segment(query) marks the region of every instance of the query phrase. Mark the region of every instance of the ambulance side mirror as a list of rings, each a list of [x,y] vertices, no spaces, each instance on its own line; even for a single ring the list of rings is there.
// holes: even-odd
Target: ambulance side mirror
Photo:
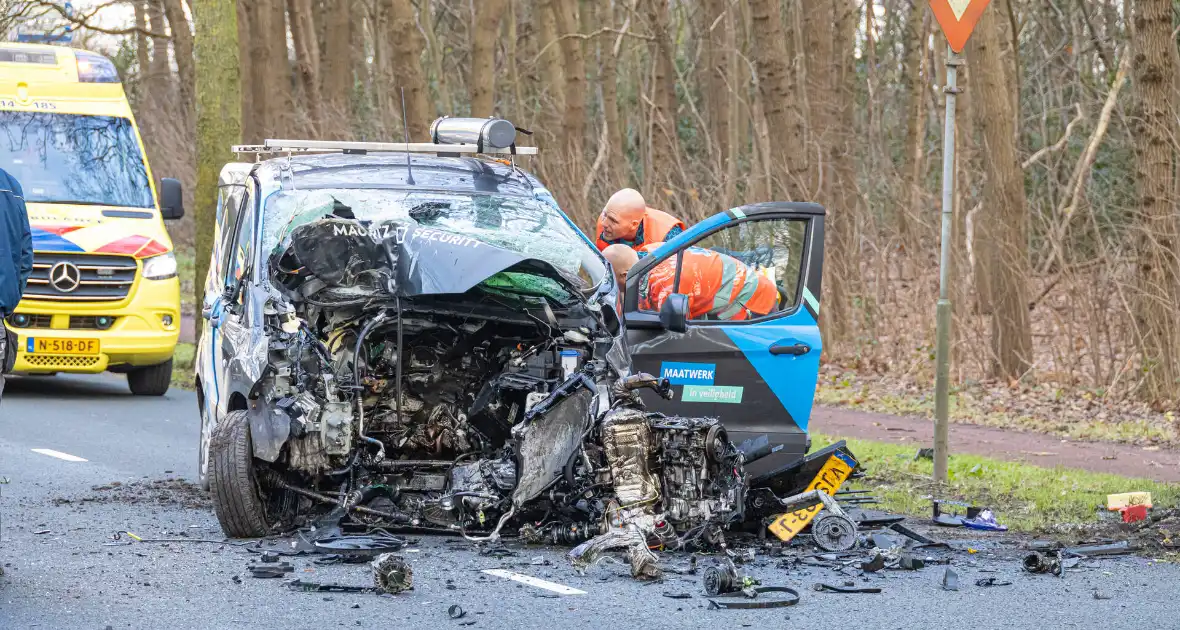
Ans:
[[[668,296],[661,307],[659,316],[662,327],[671,332],[686,333],[689,307],[689,299],[687,295],[675,293]]]
[[[179,180],[171,178],[161,178],[159,191],[161,215],[164,220],[176,220],[181,219],[184,215],[182,186]]]

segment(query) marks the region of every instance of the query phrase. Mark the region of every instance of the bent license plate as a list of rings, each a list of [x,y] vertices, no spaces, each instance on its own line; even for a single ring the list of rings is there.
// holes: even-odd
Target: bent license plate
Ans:
[[[100,342],[96,339],[69,339],[41,338],[27,338],[26,352],[30,354],[84,355],[98,355],[100,348]]]
[[[807,487],[805,491],[820,490],[833,497],[839,489],[852,473],[855,465],[839,451],[832,454]],[[790,540],[807,526],[822,509],[822,504],[818,504],[784,514],[775,519],[768,527],[779,539],[785,542]]]

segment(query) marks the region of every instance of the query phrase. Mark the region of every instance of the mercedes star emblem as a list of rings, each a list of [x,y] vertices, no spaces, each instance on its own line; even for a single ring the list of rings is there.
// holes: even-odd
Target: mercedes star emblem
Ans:
[[[59,262],[50,269],[49,278],[49,282],[54,288],[63,293],[69,293],[74,291],[81,285],[81,273],[77,266],[69,262]]]

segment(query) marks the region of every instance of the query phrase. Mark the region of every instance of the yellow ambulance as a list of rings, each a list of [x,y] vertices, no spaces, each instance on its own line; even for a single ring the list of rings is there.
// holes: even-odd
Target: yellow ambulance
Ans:
[[[113,62],[98,54],[64,47],[0,42],[0,167],[14,177],[22,186],[32,227],[35,264],[21,303],[4,323],[19,336],[15,372],[31,374],[124,372],[135,395],[163,396],[171,381],[172,359],[180,328],[180,295],[176,258],[163,221],[183,216],[180,182],[165,178],[155,185],[135,121]]]

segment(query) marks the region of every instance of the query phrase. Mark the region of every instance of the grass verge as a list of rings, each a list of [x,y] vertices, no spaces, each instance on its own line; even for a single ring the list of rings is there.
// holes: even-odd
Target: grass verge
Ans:
[[[978,386],[953,388],[949,396],[949,418],[951,422],[1021,430],[1054,435],[1075,440],[1100,441],[1146,446],[1180,446],[1180,422],[1173,411],[1156,412],[1132,401],[1108,401],[1090,391],[1067,391],[1048,386],[1037,386],[1019,389]],[[934,413],[933,386],[882,378],[864,377],[852,373],[833,370],[821,381],[816,393],[816,404],[903,416],[908,415],[932,418]]]
[[[190,390],[194,387],[194,375],[195,345],[190,343],[178,343],[174,351],[171,387]]]
[[[1180,501],[1180,484],[1165,484],[1142,479],[1063,468],[1051,469],[969,455],[955,455],[949,460],[949,485],[941,488],[932,481],[932,461],[926,460],[914,461],[915,447],[860,440],[848,439],[849,446],[869,474],[858,486],[870,490],[881,500],[880,509],[910,515],[929,516],[931,512],[930,496],[993,508],[1000,522],[1014,531],[1041,534],[1082,534],[1108,527],[1118,513],[1107,513],[1104,507],[1107,494],[1133,491],[1151,491],[1156,510],[1177,506]],[[813,434],[813,449],[819,449],[837,440],[829,436]]]

